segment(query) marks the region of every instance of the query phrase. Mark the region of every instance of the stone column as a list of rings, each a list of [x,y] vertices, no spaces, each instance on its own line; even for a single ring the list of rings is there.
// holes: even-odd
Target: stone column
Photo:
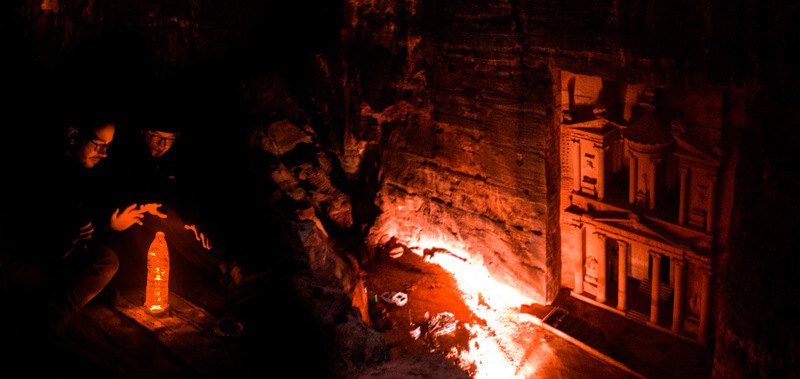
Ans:
[[[658,158],[651,158],[648,173],[649,176],[648,181],[649,205],[649,209],[651,210],[655,209],[656,199],[656,184],[657,180],[656,176],[657,172],[657,164],[662,160]]]
[[[652,272],[651,299],[651,305],[650,324],[657,324],[659,320],[659,309],[660,287],[661,255],[650,250],[650,255],[652,258],[652,264],[651,268]]]
[[[583,293],[584,289],[583,285],[584,283],[584,270],[585,248],[584,229],[582,224],[571,224],[572,228],[577,234],[580,241],[580,245],[577,253],[577,257],[574,269],[574,292],[578,294]]]
[[[679,224],[685,226],[687,222],[688,200],[688,176],[689,172],[687,168],[679,167],[680,181],[680,186],[679,217]]]
[[[596,153],[596,158],[598,176],[596,185],[597,195],[598,200],[603,200],[605,192],[604,190],[605,184],[605,148],[601,145],[596,145],[594,146]]]
[[[602,303],[606,303],[607,293],[607,268],[606,245],[606,235],[601,233],[595,233],[597,246],[596,255],[598,268],[597,269],[597,290],[596,301]]]
[[[637,188],[638,172],[638,159],[631,150],[630,154],[629,167],[629,204],[635,204]]]
[[[698,333],[698,341],[702,344],[707,344],[708,340],[708,333],[710,317],[711,297],[711,272],[707,269],[700,269],[701,277],[701,288],[702,294],[700,314],[700,323]]]
[[[571,160],[573,167],[573,191],[577,193],[581,191],[581,184],[582,180],[581,171],[581,158],[580,139],[572,139]]]
[[[684,284],[685,280],[685,263],[683,259],[674,259],[675,267],[675,281],[674,286],[673,309],[673,316],[671,330],[673,333],[677,334],[681,331],[681,327],[683,319],[685,292],[685,288]]]
[[[618,262],[618,296],[617,309],[623,312],[627,309],[626,305],[627,301],[627,268],[628,264],[627,259],[627,249],[630,245],[623,241],[617,239],[619,253]]]
[[[706,233],[713,233],[714,229],[716,196],[716,185],[717,179],[715,175],[709,174],[710,183],[709,186],[709,191],[708,195],[709,197],[707,213],[706,228]]]

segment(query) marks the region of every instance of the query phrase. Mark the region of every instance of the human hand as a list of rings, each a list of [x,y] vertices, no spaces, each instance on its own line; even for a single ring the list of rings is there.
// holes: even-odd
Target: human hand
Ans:
[[[138,205],[134,203],[127,207],[122,212],[118,209],[112,214],[110,222],[110,229],[117,231],[121,231],[125,230],[134,224],[142,225],[141,218],[144,212],[139,209],[135,209]]]
[[[211,244],[207,237],[203,233],[199,233],[197,230],[196,226],[193,224],[186,224],[185,229],[193,231],[195,236],[196,240],[201,242],[204,248],[208,250],[211,250],[212,248]]]
[[[144,204],[139,207],[139,211],[150,213],[152,215],[162,218],[167,218],[167,214],[165,214],[157,209],[163,205],[159,203],[147,203],[149,204]]]
[[[82,227],[78,230],[78,233],[77,238],[75,238],[72,242],[73,245],[79,242],[80,241],[91,240],[94,232],[93,226],[91,222],[88,223],[88,224]]]

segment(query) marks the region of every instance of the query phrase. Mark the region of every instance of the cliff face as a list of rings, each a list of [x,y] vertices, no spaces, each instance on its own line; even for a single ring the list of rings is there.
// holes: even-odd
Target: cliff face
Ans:
[[[758,10],[759,27],[754,30],[758,39],[751,46],[753,55],[758,57],[759,68],[752,77],[755,84],[748,94],[751,104],[748,114],[751,121],[742,132],[731,231],[729,241],[730,251],[721,261],[719,292],[721,306],[717,327],[714,375],[720,377],[751,377],[794,376],[800,369],[800,363],[797,343],[800,336],[800,327],[792,320],[800,306],[800,286],[792,279],[800,264],[800,258],[791,251],[798,243],[797,227],[798,193],[800,186],[797,166],[790,163],[800,141],[799,114],[794,106],[799,100],[796,89],[800,82],[795,68],[798,58],[783,54],[789,44],[797,43],[798,37],[796,22],[798,14],[796,5],[774,3]]]
[[[411,2],[356,6],[356,30],[367,28],[366,20],[382,17],[384,37],[372,37],[389,44],[385,62],[375,53],[373,63],[384,72],[372,72],[369,65],[352,68],[366,85],[359,99],[358,117],[349,143],[365,142],[366,149],[375,149],[380,157],[381,184],[377,192],[377,203],[381,211],[370,233],[370,242],[375,244],[393,235],[410,246],[451,248],[464,253],[490,269],[497,279],[516,286],[538,301],[545,302],[552,299],[558,287],[558,266],[557,249],[546,249],[556,231],[546,226],[557,205],[550,204],[546,178],[548,159],[557,162],[557,157],[543,154],[554,140],[553,94],[551,73],[546,64],[529,67],[520,59],[521,45],[510,5],[431,5]],[[407,14],[405,21],[397,21],[397,15]]]
[[[551,302],[562,282],[558,211],[565,206],[559,198],[560,142],[561,70],[596,76],[611,81],[686,91],[721,86],[733,88],[732,105],[724,108],[722,117],[734,119],[724,134],[743,124],[740,88],[746,84],[742,71],[750,70],[745,47],[727,42],[734,32],[736,11],[710,4],[677,3],[664,10],[659,4],[631,2],[574,2],[554,4],[534,1],[462,2],[381,1],[377,2],[350,2],[345,5],[341,53],[317,55],[317,69],[329,83],[344,83],[340,90],[346,110],[344,125],[333,133],[341,145],[340,158],[350,175],[368,172],[358,168],[363,163],[380,175],[381,183],[371,183],[369,192],[375,194],[379,212],[368,241],[374,246],[394,235],[410,246],[455,248],[487,267],[497,279],[522,289],[533,301]],[[319,95],[320,107],[333,120],[335,106]]]
[[[135,78],[189,73],[199,83],[206,83],[203,114],[214,108],[214,121],[222,121],[237,133],[247,134],[252,122],[276,110],[304,113],[320,153],[306,165],[296,161],[285,170],[263,172],[267,182],[276,171],[297,180],[290,183],[305,205],[297,214],[308,219],[316,216],[334,237],[365,237],[371,251],[393,236],[412,247],[441,247],[455,250],[486,266],[495,278],[523,290],[534,302],[551,302],[562,283],[559,211],[566,206],[559,195],[561,70],[619,82],[681,91],[722,90],[720,149],[735,160],[729,227],[714,243],[714,312],[717,322],[716,373],[722,376],[777,373],[796,362],[797,328],[789,323],[798,297],[791,270],[800,269],[793,253],[798,170],[788,163],[798,142],[795,60],[784,53],[797,45],[797,6],[778,1],[768,5],[739,1],[559,1],[351,0],[340,2],[312,1],[299,3],[247,1],[129,2],[123,4],[102,0],[27,0],[7,3],[13,14],[2,27],[17,67],[36,83],[17,101],[44,104],[53,109],[68,108],[64,94],[79,86],[112,91],[123,106],[145,90]],[[114,49],[91,52],[92,64],[76,66],[88,75],[76,75],[70,60],[84,43],[99,37]],[[271,83],[261,73],[282,75],[288,91],[256,91]],[[239,99],[221,99],[220,83],[250,94]],[[361,261],[371,255],[350,251]],[[331,176],[315,181],[312,172]],[[237,112],[237,117],[225,117],[224,112]]]

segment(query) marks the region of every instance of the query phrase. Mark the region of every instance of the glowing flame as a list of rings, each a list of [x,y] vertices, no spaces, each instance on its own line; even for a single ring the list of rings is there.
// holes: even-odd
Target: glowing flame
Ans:
[[[168,304],[169,256],[167,245],[165,240],[165,236],[163,232],[157,232],[155,238],[151,244],[148,251],[147,270],[147,284],[145,294],[145,302],[144,306],[152,313],[158,313],[162,312],[167,308]]]
[[[513,288],[494,280],[481,262],[472,263],[470,255],[439,241],[420,239],[419,244],[420,248],[444,248],[448,252],[434,254],[429,261],[437,264],[452,273],[461,291],[464,302],[476,316],[485,321],[485,325],[475,324],[464,324],[470,333],[470,348],[460,351],[452,350],[448,356],[458,361],[462,368],[475,367],[474,378],[526,378],[535,377],[540,368],[549,365],[555,354],[553,348],[548,344],[542,331],[533,320],[521,318],[519,311],[522,304],[530,304],[532,301]]]

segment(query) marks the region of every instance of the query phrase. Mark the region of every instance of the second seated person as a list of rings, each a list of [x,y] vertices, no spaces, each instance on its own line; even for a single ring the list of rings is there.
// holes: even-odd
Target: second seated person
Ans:
[[[138,203],[144,213],[141,227],[131,228],[117,235],[113,243],[119,255],[120,269],[113,284],[121,290],[145,287],[147,251],[157,232],[164,232],[170,255],[170,290],[185,294],[188,290],[198,293],[209,287],[200,284],[218,284],[221,269],[210,241],[200,225],[198,208],[191,186],[183,181],[189,159],[180,151],[181,126],[175,118],[167,116],[163,113],[155,112],[154,116],[146,120],[137,120],[143,125],[127,130],[110,164],[114,175],[116,201],[120,204]]]

